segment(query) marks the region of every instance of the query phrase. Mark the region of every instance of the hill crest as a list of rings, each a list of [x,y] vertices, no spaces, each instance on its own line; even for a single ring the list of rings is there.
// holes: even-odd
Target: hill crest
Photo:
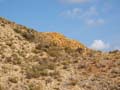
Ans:
[[[59,33],[55,32],[37,32],[36,30],[28,28],[22,25],[20,25],[5,19],[1,17],[0,18],[0,26],[1,26],[7,29],[8,27],[12,29],[17,33],[21,34],[25,34],[23,35],[29,38],[33,39],[33,41],[41,42],[39,41],[42,40],[41,44],[43,42],[44,44],[44,42],[48,43],[52,45],[55,45],[61,47],[66,47],[74,49],[81,48],[83,49],[86,48],[84,45],[77,41],[72,39],[70,39]],[[35,40],[36,39],[38,40]]]
[[[38,32],[34,30],[21,25],[19,25],[3,18],[0,18],[0,90],[99,90],[112,90],[120,90],[120,51],[116,50],[117,51],[105,52],[91,50],[87,48],[83,45],[77,41],[69,39],[63,35],[55,32]]]

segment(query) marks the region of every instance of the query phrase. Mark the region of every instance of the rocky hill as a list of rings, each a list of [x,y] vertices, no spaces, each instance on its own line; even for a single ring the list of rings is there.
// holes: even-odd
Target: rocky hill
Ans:
[[[70,39],[61,34],[54,32],[38,32],[34,30],[21,25],[19,25],[3,18],[0,18],[0,90],[120,90],[120,51],[118,51],[118,50],[105,53],[100,51],[95,51],[88,48],[82,44],[75,40]]]

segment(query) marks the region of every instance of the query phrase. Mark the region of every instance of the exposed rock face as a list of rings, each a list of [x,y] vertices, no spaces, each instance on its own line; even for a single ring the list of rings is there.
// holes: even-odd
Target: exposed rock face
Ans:
[[[98,51],[91,50],[86,47],[82,44],[74,40],[69,39],[62,35],[58,33],[54,32],[38,32],[21,25],[16,24],[7,20],[3,18],[0,18],[0,90],[120,90],[120,51],[113,51],[109,53],[105,53]]]

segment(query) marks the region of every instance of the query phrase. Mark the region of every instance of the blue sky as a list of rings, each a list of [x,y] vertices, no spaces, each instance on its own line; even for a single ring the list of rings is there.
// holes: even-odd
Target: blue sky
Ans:
[[[0,0],[0,16],[4,17],[17,23],[20,24],[33,28],[39,31],[46,32],[46,31],[55,32],[59,32],[70,38],[78,40],[87,46],[94,49],[101,50],[107,50],[120,49],[120,4],[120,0]]]

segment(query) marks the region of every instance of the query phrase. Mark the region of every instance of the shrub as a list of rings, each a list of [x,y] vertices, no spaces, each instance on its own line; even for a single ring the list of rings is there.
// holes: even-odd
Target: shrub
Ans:
[[[70,53],[68,54],[75,52],[75,49],[72,49],[68,47],[65,47],[64,49],[66,53]]]
[[[22,35],[24,38],[30,41],[34,41],[34,35],[30,33],[23,32]]]
[[[47,76],[48,74],[48,70],[45,69],[45,68],[38,65],[34,65],[36,66],[32,66],[32,68],[28,68],[27,73],[26,71],[27,77],[28,78],[30,79],[31,78],[37,78],[41,76]]]
[[[34,37],[35,38],[33,34],[31,34],[33,33],[28,30],[27,32],[24,32],[17,28],[12,29],[17,33],[21,34],[24,38],[30,41],[34,41]]]
[[[50,47],[47,51],[47,53],[51,56],[55,57],[59,57],[64,54],[61,53],[63,53],[62,49],[59,47],[54,46]]]
[[[60,55],[59,51],[50,50],[46,52],[51,56],[56,57],[60,56]]]
[[[18,78],[16,77],[11,77],[10,76],[9,81],[13,83],[17,83],[18,82]]]
[[[36,65],[33,65],[32,68],[27,68],[26,75],[27,73],[27,78],[37,78],[41,76],[48,76],[49,74],[48,70],[54,70],[55,68],[55,64],[51,63],[47,63],[49,62],[40,64]]]
[[[39,43],[36,47],[36,49],[41,50],[42,49],[46,49],[44,48],[48,49],[49,48],[49,44],[42,42],[44,43]]]
[[[69,83],[68,84],[68,85],[73,86],[77,85],[78,84],[78,80],[74,79],[71,79]]]
[[[17,33],[21,33],[21,31],[17,28],[12,29]]]
[[[43,90],[43,88],[42,84],[38,83],[39,84],[30,84],[29,86],[29,90]]]
[[[5,27],[5,24],[1,24],[2,27]]]
[[[108,52],[111,54],[111,53],[115,53],[120,52],[119,50],[116,50]]]

